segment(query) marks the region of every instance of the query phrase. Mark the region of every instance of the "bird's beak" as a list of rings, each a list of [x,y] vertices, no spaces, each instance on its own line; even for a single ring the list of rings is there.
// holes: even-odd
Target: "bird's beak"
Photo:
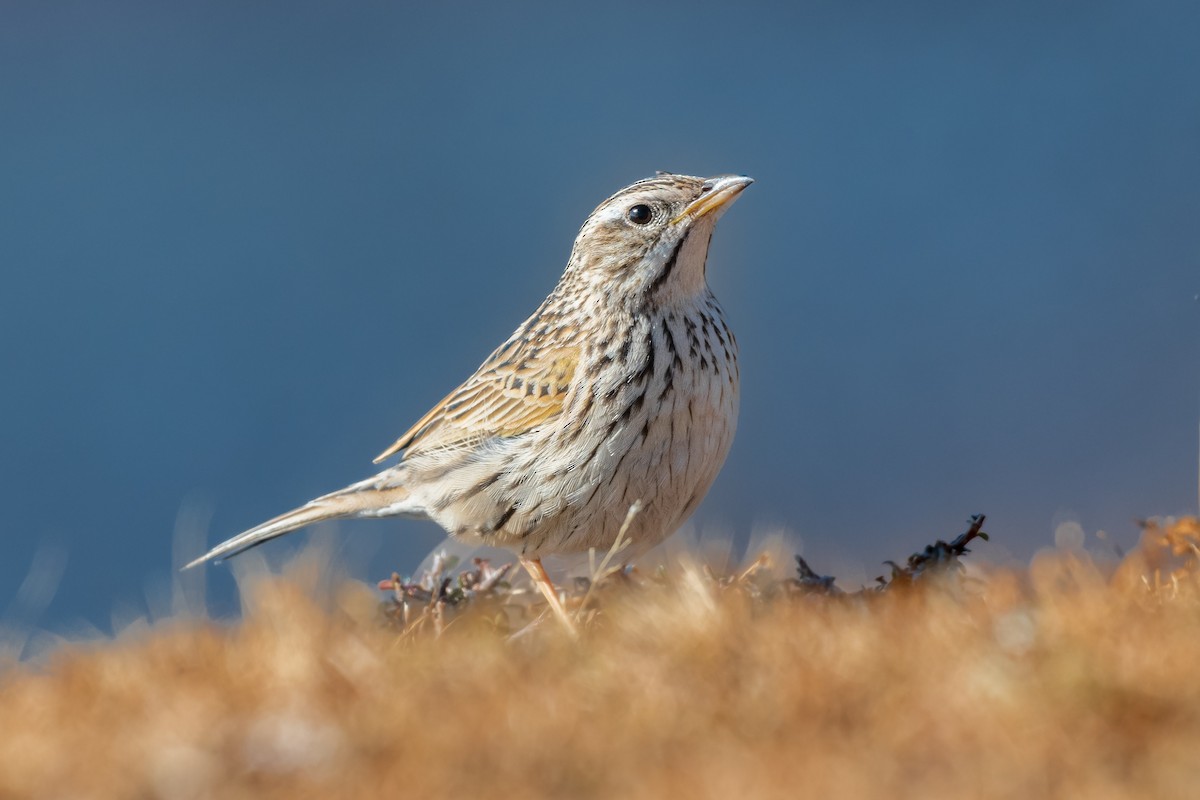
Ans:
[[[722,176],[708,179],[704,185],[704,190],[700,197],[693,201],[676,217],[672,221],[672,225],[687,218],[698,219],[715,212],[719,213],[734,201],[746,187],[754,182],[751,178],[743,176]]]

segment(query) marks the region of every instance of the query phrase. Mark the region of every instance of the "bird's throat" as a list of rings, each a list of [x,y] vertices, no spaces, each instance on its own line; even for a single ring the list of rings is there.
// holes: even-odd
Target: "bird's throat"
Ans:
[[[712,225],[703,225],[689,231],[677,246],[665,263],[663,269],[650,287],[650,295],[660,301],[667,302],[695,297],[706,291],[706,260],[713,230]]]

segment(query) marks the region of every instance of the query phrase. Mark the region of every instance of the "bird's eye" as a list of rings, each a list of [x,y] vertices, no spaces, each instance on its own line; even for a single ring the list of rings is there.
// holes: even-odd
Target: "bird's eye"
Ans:
[[[644,225],[651,221],[653,214],[652,209],[647,204],[638,204],[631,207],[627,213],[628,219],[632,222],[639,225]]]

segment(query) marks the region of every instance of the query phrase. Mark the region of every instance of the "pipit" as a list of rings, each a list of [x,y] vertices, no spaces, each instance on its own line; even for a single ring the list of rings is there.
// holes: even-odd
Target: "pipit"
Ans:
[[[739,397],[737,344],[706,281],[706,256],[717,219],[752,181],[741,176],[697,177],[661,173],[626,187],[599,205],[583,224],[562,277],[547,299],[477,370],[374,460],[378,463],[400,453],[400,461],[369,478],[319,498],[231,538],[187,566],[232,555],[299,528],[329,519],[403,516],[432,519],[455,538],[513,549],[557,614],[567,619],[540,562],[540,555],[611,548],[623,525],[635,551],[647,549],[674,532],[700,503],[721,468],[734,437]],[[630,518],[628,511],[636,502],[641,510]]]

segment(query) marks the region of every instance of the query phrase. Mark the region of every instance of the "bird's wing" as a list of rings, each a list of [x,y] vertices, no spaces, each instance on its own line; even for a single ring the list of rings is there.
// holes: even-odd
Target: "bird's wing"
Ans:
[[[406,448],[411,453],[437,448],[446,448],[496,436],[506,437],[519,435],[540,427],[559,415],[571,387],[579,357],[579,348],[573,344],[539,347],[522,338],[514,338],[493,353],[474,375],[435,406],[376,459],[377,463]]]

